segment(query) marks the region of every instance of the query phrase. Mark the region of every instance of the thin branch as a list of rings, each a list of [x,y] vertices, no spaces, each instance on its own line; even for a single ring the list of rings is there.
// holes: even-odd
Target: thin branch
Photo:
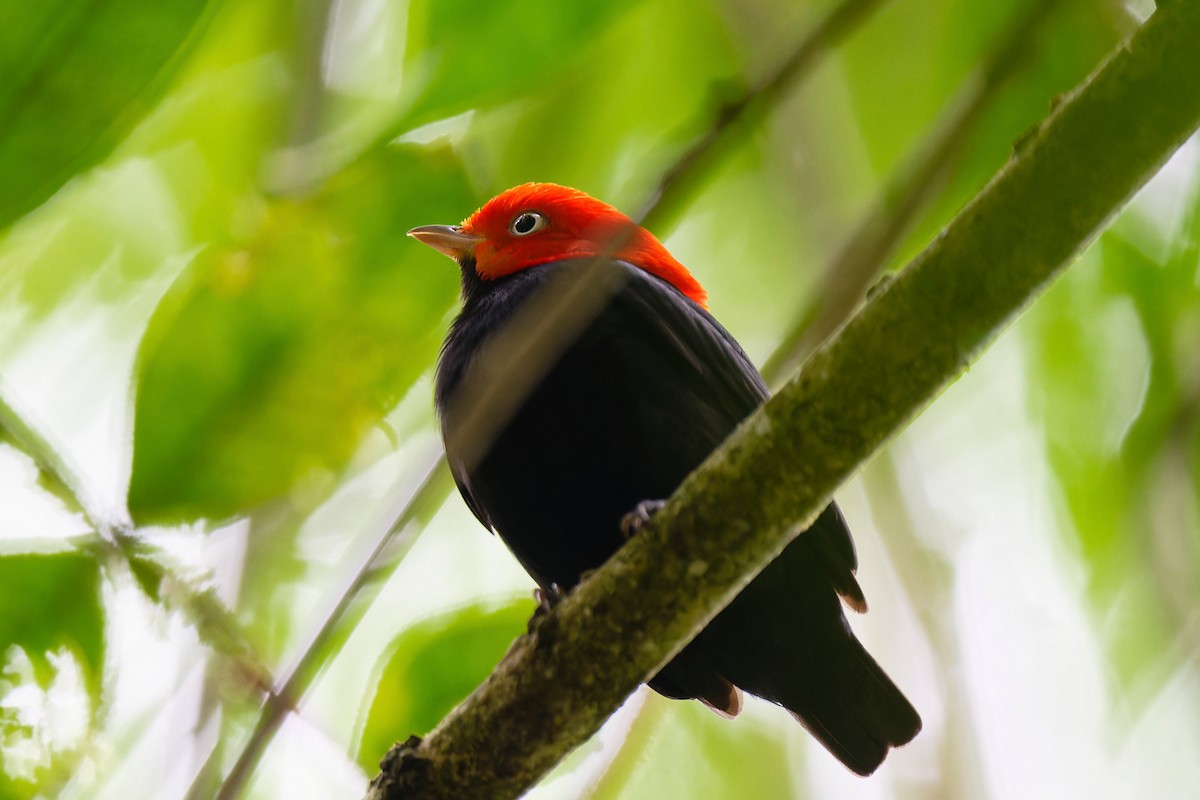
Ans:
[[[819,512],[833,491],[952,381],[1074,258],[1200,124],[1200,2],[1166,2],[1100,69],[1019,142],[1009,164],[911,265],[866,303],[840,334],[814,353],[801,373],[746,421],[684,484],[648,526],[520,639],[490,679],[422,741],[413,739],[390,752],[368,798],[516,797],[596,730],[629,693],[667,661]]]
[[[252,774],[266,747],[290,711],[295,709],[297,701],[305,695],[325,662],[319,655],[337,651],[332,644],[362,617],[375,594],[365,592],[370,587],[378,588],[381,579],[391,572],[385,567],[399,562],[416,541],[416,527],[412,524],[427,506],[421,499],[430,496],[444,497],[451,487],[441,457],[430,461],[427,471],[408,493],[397,491],[392,494],[399,500],[385,516],[386,524],[379,526],[380,532],[343,588],[337,594],[338,599],[291,667],[265,699],[256,724],[228,775],[223,779],[214,800],[231,800],[237,796]],[[193,795],[202,777],[208,770],[206,765],[193,784]],[[407,531],[408,535],[395,535]]]
[[[836,46],[883,4],[884,0],[844,0],[816,25],[769,77],[720,109],[710,128],[667,169],[642,212],[634,217],[646,228],[659,229],[666,226],[682,205],[710,175],[715,165],[748,131],[754,130],[781,98],[785,90],[795,86],[820,60],[823,55]]]
[[[103,538],[111,528],[120,526],[120,521],[110,519],[97,508],[83,482],[62,456],[27,418],[27,414],[20,413],[11,398],[0,394],[0,431],[8,436],[21,451],[31,459],[46,482],[45,488],[58,498],[72,511],[79,514],[96,533]]]
[[[973,72],[949,104],[931,135],[922,143],[914,158],[891,179],[873,208],[846,239],[844,245],[825,270],[822,286],[813,293],[812,299],[763,366],[762,373],[772,386],[792,372],[813,349],[844,323],[865,296],[869,287],[921,212],[932,202],[959,161],[967,141],[1001,88],[1029,63],[1036,40],[1035,31],[1061,0],[1037,0],[1026,7],[982,66]]]

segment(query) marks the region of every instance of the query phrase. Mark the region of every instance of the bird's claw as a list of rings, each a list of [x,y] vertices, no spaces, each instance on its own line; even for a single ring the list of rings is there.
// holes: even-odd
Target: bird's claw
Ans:
[[[665,500],[645,500],[638,503],[633,510],[626,514],[621,520],[620,529],[624,537],[628,539],[638,534],[645,525],[650,521],[651,517],[665,506]]]
[[[565,593],[557,583],[552,583],[547,587],[536,587],[533,591],[534,600],[538,603],[538,609],[534,612],[544,614],[550,611],[564,599]]]
[[[532,633],[536,625],[557,605],[564,599],[565,593],[557,583],[552,583],[547,587],[538,586],[533,589],[533,596],[537,604],[532,615],[527,624],[527,632]]]

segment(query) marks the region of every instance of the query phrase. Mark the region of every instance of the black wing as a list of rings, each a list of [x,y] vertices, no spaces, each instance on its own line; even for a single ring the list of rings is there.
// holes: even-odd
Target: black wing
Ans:
[[[694,365],[715,412],[724,419],[739,422],[751,413],[769,394],[768,388],[755,367],[738,343],[712,315],[669,285],[637,269],[626,266],[631,270],[624,295],[619,295],[614,303],[626,305],[624,316],[629,319],[654,320],[662,327],[657,338],[673,340],[674,346]],[[857,569],[856,552],[849,529],[836,505],[831,503],[832,511],[817,525],[807,531],[808,545],[821,562],[835,591],[855,610],[861,613],[867,610],[866,601],[854,576]],[[728,430],[715,443],[722,441]]]
[[[570,405],[571,416],[610,426],[589,445],[591,431],[559,430],[558,436],[574,443],[581,456],[616,447],[638,454],[645,479],[641,494],[628,500],[627,512],[638,500],[664,498],[768,396],[767,387],[751,361],[731,334],[708,312],[671,285],[626,262],[615,261],[601,268],[620,270],[622,279],[610,298],[559,357],[512,424],[513,436],[496,446],[510,449],[499,458],[511,471],[522,456],[513,454],[549,427],[566,423],[550,418]],[[549,281],[566,280],[595,265],[589,260],[575,260],[542,265],[493,282],[475,282],[448,337],[439,366],[437,396],[445,427],[454,423],[444,416],[450,397],[491,336],[503,328]],[[468,506],[489,530],[499,526],[507,541],[519,537],[524,531],[505,531],[503,506],[518,489],[507,485],[501,494],[496,479],[470,469],[450,451],[450,469]],[[821,552],[833,586],[857,609],[863,604],[853,574],[857,565],[850,535],[838,514],[839,525],[824,525],[812,531],[812,546]],[[558,532],[580,525],[564,508]],[[531,476],[546,466],[541,461],[519,467]],[[596,397],[572,398],[571,391],[581,385]],[[613,427],[612,416],[620,416],[624,428]],[[534,420],[529,424],[519,418],[525,410]],[[546,574],[523,558],[531,571]],[[519,552],[520,542],[509,542]]]

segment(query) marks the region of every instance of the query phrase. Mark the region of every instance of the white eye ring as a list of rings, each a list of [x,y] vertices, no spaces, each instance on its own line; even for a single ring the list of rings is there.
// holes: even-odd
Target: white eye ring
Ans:
[[[512,234],[516,236],[526,236],[534,233],[542,229],[548,225],[548,221],[545,216],[535,211],[527,211],[519,214],[513,219],[509,229]]]

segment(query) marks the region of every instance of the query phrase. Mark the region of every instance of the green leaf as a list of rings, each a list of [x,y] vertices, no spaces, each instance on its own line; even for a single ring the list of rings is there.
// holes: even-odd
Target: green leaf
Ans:
[[[978,70],[1005,38],[1010,27],[1026,12],[1026,3],[996,0],[967,5],[943,0],[917,4],[891,3],[845,47],[840,58],[850,75],[855,116],[871,173],[876,176],[894,171],[916,144],[929,135],[929,128],[961,87],[978,78]],[[1027,60],[1013,78],[995,92],[958,161],[928,212],[922,215],[891,261],[897,267],[915,256],[1011,156],[1014,142],[1046,115],[1052,104],[1086,76],[1133,24],[1131,17],[1112,14],[1105,5],[1084,0],[1054,0],[1059,5],[1044,17],[1021,57]],[[938,46],[931,49],[912,48],[909,37],[896,35],[897,30],[920,30],[927,41],[936,39]],[[829,163],[845,170],[844,143],[835,139],[838,154],[830,153]],[[858,187],[872,193],[877,189],[874,179]],[[847,175],[831,179],[846,184]]]
[[[694,800],[734,798],[784,798],[794,796],[792,763],[801,758],[800,745],[804,735],[780,736],[781,730],[760,725],[747,714],[733,720],[721,719],[697,702],[675,701],[653,695],[646,698],[647,708],[628,735],[634,747],[621,751],[589,800],[643,800],[684,797]],[[781,708],[774,711],[786,719],[788,715]]]
[[[87,729],[94,727],[102,693],[105,650],[105,617],[100,586],[100,567],[95,560],[75,552],[42,555],[11,555],[0,558],[0,698],[5,701],[0,707],[0,797],[46,797],[47,786],[63,784],[68,779],[87,736],[73,726],[75,714],[86,714]],[[77,666],[90,703],[80,709],[72,696],[73,682],[61,680],[73,674],[62,661],[64,655]],[[40,704],[44,708],[59,709],[58,714],[22,713],[21,708]]]
[[[635,7],[605,30],[578,41],[570,49],[570,60],[537,77],[536,91],[525,94],[519,104],[479,109],[471,134],[478,135],[495,193],[532,178],[550,180],[584,189],[633,213],[653,192],[662,172],[719,113],[718,107],[742,80],[729,32],[717,10],[681,0],[667,0]],[[653,83],[642,81],[649,73],[656,77]],[[674,36],[662,37],[662,30],[673,30]]]
[[[497,609],[474,605],[423,622],[403,632],[392,642],[377,671],[378,678],[357,748],[356,761],[372,774],[377,770],[379,761],[393,743],[413,733],[424,734],[482,682],[493,669],[516,637],[523,632],[533,608],[527,599]]]
[[[0,117],[5,122],[0,128],[0,228],[41,204],[73,175],[101,160],[150,108],[206,20],[216,0],[184,0],[167,3],[145,3],[138,0],[114,0],[98,3],[86,0],[51,3],[15,2],[0,6]]]
[[[459,282],[452,263],[404,236],[417,224],[458,220],[479,202],[467,187],[456,158],[446,152],[382,147],[326,184],[317,197],[264,203],[249,240],[207,252],[181,277],[155,313],[142,345],[136,406],[133,468],[129,499],[131,511],[138,521],[225,517],[300,487],[317,487],[316,497],[293,495],[303,508],[319,500],[335,472],[347,462],[361,437],[432,363]]]
[[[419,87],[410,99],[411,105],[404,119],[404,128],[426,123],[482,105],[491,105],[512,98],[535,93],[579,51],[581,45],[602,31],[609,23],[633,4],[625,0],[602,3],[545,3],[532,0],[498,3],[479,3],[474,0],[416,0],[409,5],[409,26],[406,50],[414,55],[407,65],[406,80]]]
[[[35,676],[43,687],[47,686],[53,671],[47,655],[65,647],[78,659],[93,700],[98,700],[101,691],[104,655],[104,614],[100,589],[100,568],[94,559],[76,553],[60,553],[48,555],[26,554],[0,557],[0,652],[1,656],[14,646],[23,648],[33,664]]]
[[[1045,420],[1046,451],[1061,489],[1079,551],[1088,566],[1090,596],[1110,617],[1106,642],[1114,672],[1129,686],[1161,670],[1160,659],[1176,635],[1173,616],[1189,613],[1195,598],[1175,576],[1174,548],[1191,547],[1196,533],[1187,521],[1195,518],[1195,465],[1180,453],[1180,429],[1194,412],[1195,361],[1191,354],[1200,316],[1200,292],[1195,284],[1195,248],[1180,247],[1159,257],[1150,257],[1147,231],[1136,231],[1132,212],[1105,234],[1083,264],[1051,289],[1030,315],[1034,401]],[[1193,204],[1189,214],[1194,231],[1200,231],[1200,205]]]

